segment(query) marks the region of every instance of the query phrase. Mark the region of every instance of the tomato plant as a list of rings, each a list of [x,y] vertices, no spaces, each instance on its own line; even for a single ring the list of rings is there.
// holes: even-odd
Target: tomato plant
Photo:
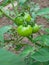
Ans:
[[[41,8],[40,10],[40,6],[39,6],[37,2],[37,4],[31,1],[30,3],[30,0],[16,0],[18,1],[14,0],[5,0],[2,2],[4,3],[0,5],[0,15],[3,15],[7,17],[8,18],[13,22],[13,25],[11,25],[0,27],[0,65],[7,65],[5,64],[10,65],[17,65],[15,64],[20,65],[49,65],[49,27],[46,27],[46,25],[41,24],[43,25],[36,23],[40,21],[37,21],[37,19],[39,16],[47,20],[48,25],[49,23],[49,7],[45,8]],[[11,49],[11,46],[13,51],[14,49],[14,52],[18,50],[18,52],[21,51],[23,52],[21,52],[17,55],[16,55],[13,53],[9,52],[3,48],[7,48],[6,49],[8,48],[8,50]],[[8,10],[6,9],[5,11],[5,7],[3,7],[9,4],[9,2],[12,6],[12,10],[8,9]],[[8,39],[8,40],[4,38],[6,33],[10,35]],[[24,40],[26,41],[27,38],[29,42],[27,42],[27,43],[22,40],[26,39]],[[15,4],[13,3],[17,2],[17,6],[15,6]]]

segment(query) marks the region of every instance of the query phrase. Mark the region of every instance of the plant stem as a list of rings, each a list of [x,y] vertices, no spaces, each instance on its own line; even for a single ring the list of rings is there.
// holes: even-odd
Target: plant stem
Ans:
[[[41,46],[41,44],[35,43],[35,42],[31,37],[27,37],[31,42],[37,44],[35,45]],[[42,47],[43,47],[43,46],[42,45]]]
[[[22,37],[18,40],[20,41],[24,38]]]
[[[11,0],[11,3],[15,13],[15,16],[17,14],[16,11],[16,9],[13,3],[13,0]]]
[[[14,21],[14,19],[6,13],[5,13],[3,9],[0,9],[1,12],[8,18],[13,21]]]

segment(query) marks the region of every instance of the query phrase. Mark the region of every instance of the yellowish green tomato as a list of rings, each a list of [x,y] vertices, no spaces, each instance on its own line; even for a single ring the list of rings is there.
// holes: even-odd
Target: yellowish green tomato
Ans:
[[[15,24],[20,25],[22,25],[24,22],[24,20],[22,16],[20,17],[15,18]]]
[[[32,27],[29,25],[25,27],[26,26],[20,25],[17,29],[18,34],[21,36],[26,36],[24,37],[29,36],[32,34]]]
[[[40,28],[39,25],[35,24],[32,29],[33,34],[34,33],[37,33],[38,32]]]
[[[26,13],[25,12],[24,19],[28,22],[32,21],[31,20],[31,18],[30,14]]]

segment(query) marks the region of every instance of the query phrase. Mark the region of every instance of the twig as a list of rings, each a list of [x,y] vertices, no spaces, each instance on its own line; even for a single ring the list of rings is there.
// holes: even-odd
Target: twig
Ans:
[[[6,9],[4,10],[10,9],[11,11],[12,7],[11,3],[6,6],[2,8]],[[13,1],[15,2],[13,3],[15,8],[17,5],[17,1]]]
[[[15,20],[10,16],[4,12],[4,10],[0,8],[0,11],[8,18],[13,21]]]
[[[15,16],[17,14],[16,11],[16,9],[14,5],[13,0],[11,0],[11,3],[15,13]]]
[[[41,46],[41,44],[36,43],[31,37],[27,37],[31,42],[37,44],[35,45]],[[42,47],[44,47],[43,45]]]

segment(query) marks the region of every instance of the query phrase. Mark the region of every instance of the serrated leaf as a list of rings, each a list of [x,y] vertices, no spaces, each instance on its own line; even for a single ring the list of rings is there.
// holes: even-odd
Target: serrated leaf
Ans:
[[[4,40],[4,35],[2,34],[0,34],[0,40],[3,44]]]
[[[6,6],[10,1],[11,0],[3,0],[2,4],[0,5],[2,6]]]
[[[49,28],[45,28],[44,31],[48,33],[49,33]]]
[[[0,10],[0,16],[1,18],[3,14]]]
[[[44,15],[43,17],[47,19],[48,21],[49,19],[49,15]]]
[[[8,26],[4,26],[0,28],[0,41],[3,42],[4,42],[4,33],[5,33],[13,27],[10,25]]]
[[[34,11],[33,13],[32,11],[32,18],[35,20],[37,16]]]
[[[36,60],[36,61],[43,62],[49,61],[49,49],[45,48],[42,48],[38,50],[38,51],[33,54],[32,53],[32,58]]]
[[[12,28],[12,25],[7,25],[9,26],[4,26],[0,28],[0,35],[1,33],[4,34],[5,33]]]
[[[0,48],[0,63],[1,65],[26,65],[26,63],[24,61],[25,56],[21,56],[21,54],[20,55],[19,54],[17,55],[11,52],[8,51],[3,48],[2,49]],[[34,53],[34,55],[31,56],[35,56],[34,59],[36,59],[37,60],[37,58],[40,58],[41,61],[41,58],[46,60],[45,57],[47,55],[48,56],[48,54],[47,54],[49,51],[48,49],[40,49],[38,52]],[[43,63],[37,62],[36,60],[35,62],[32,62],[32,64],[29,65],[41,65]],[[48,62],[47,63],[45,63],[43,65],[46,65],[47,64],[48,65]],[[42,58],[44,54],[44,58]],[[45,54],[42,53],[44,52]],[[45,51],[46,51],[46,52]],[[38,53],[39,53],[39,54]],[[40,53],[41,53],[41,54]],[[23,54],[24,55],[24,54]],[[38,55],[37,55],[38,54]],[[42,56],[41,55],[42,55]],[[48,58],[49,58],[49,57]],[[43,61],[42,61],[43,62]]]
[[[25,62],[24,60],[25,60],[25,59],[29,55],[29,53],[33,52],[34,53],[34,50],[35,48],[33,48],[32,46],[29,46],[29,45],[25,47],[25,49],[17,56],[17,58],[20,58],[16,60],[22,61],[23,60],[23,62]],[[21,64],[18,61],[19,65]],[[26,65],[26,62],[25,65]],[[23,59],[21,60],[21,59]],[[23,65],[23,64],[22,64]]]
[[[43,64],[39,62],[35,62],[31,65],[41,65]]]
[[[16,55],[4,49],[0,49],[0,64],[3,65],[17,65],[15,64],[20,65],[26,65],[24,60],[27,55],[32,51],[33,51],[32,47],[31,46],[27,46],[29,47],[25,47],[27,48],[23,50],[20,54]]]
[[[19,56],[22,57],[26,57],[29,53],[33,52],[35,48],[31,46],[26,46],[26,47],[21,53]]]
[[[47,62],[36,62],[38,61],[35,62],[31,65],[49,65],[49,63]]]
[[[40,9],[37,13],[38,16],[45,15],[45,14],[49,14],[49,8],[42,8],[44,9]]]
[[[49,61],[44,63],[42,64],[44,65],[49,65]]]
[[[37,37],[33,40],[36,42],[39,41],[41,45],[42,45],[46,46],[44,45],[49,46],[49,35],[42,35]]]
[[[4,49],[0,49],[0,64],[3,65],[25,65],[24,60],[19,57],[17,57],[17,55],[10,52]]]
[[[21,4],[24,4],[27,0],[19,0],[20,5]]]

